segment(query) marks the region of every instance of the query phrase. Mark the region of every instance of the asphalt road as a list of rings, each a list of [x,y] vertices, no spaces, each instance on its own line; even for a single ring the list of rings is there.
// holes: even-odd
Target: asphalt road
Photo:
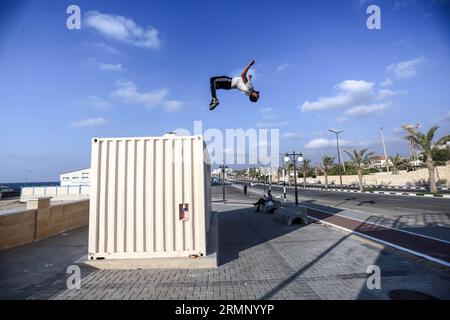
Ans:
[[[317,190],[299,190],[299,203],[303,205],[333,212],[347,217],[407,231],[448,241],[450,241],[450,198],[430,198],[411,196],[388,195],[357,193],[347,193]],[[227,199],[233,201],[242,200],[243,193],[241,184],[233,186],[227,186]],[[251,199],[246,200],[251,204],[264,193],[264,186],[254,186],[248,188]],[[283,198],[283,188],[279,186],[272,186],[272,195]],[[295,198],[293,189],[287,189],[287,201],[293,203]],[[216,200],[222,198],[221,188],[215,187],[214,196]]]
[[[356,223],[360,227],[362,222],[364,226],[371,226],[369,232],[381,233],[386,232],[381,230],[388,230],[389,235],[404,247],[412,246],[421,247],[419,251],[435,253],[436,248],[446,251],[450,242],[450,199],[397,196],[389,196],[373,194],[348,194],[336,192],[301,190],[299,198],[299,204],[313,209],[324,210],[328,212],[327,216],[336,216],[330,219],[340,219],[347,223]],[[243,193],[242,185],[226,185],[226,200],[228,204],[237,203],[250,205],[263,195],[263,186],[249,187],[246,198]],[[214,186],[213,191],[213,201],[222,202],[222,186]],[[282,196],[282,188],[272,186],[272,192],[273,196]],[[287,200],[288,204],[294,203],[294,190],[289,190]],[[445,258],[440,257],[441,260],[450,259],[446,253]],[[437,239],[444,242],[437,242],[432,239]],[[437,245],[431,245],[425,242],[431,242]]]
[[[362,210],[368,212],[386,214],[393,216],[403,215],[407,214],[411,215],[418,214],[445,214],[450,215],[450,198],[433,198],[410,196],[388,195],[377,194],[355,193],[346,193],[318,190],[309,190],[299,189],[298,193],[299,197],[299,201],[315,200],[316,203],[354,210]],[[272,191],[275,195],[282,196],[283,191],[283,187],[272,185]],[[263,192],[263,186],[253,186],[248,189]],[[294,198],[294,190],[287,188],[287,193],[290,198]]]

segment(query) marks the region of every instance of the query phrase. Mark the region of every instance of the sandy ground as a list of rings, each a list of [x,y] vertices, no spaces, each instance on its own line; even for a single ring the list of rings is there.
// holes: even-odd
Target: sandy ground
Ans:
[[[26,203],[20,203],[18,198],[13,198],[15,199],[10,199],[0,200],[0,211],[5,210],[13,209],[18,208],[26,208]]]

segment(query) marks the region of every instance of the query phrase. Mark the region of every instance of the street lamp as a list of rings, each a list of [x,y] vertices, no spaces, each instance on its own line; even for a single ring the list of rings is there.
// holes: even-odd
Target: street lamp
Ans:
[[[338,159],[339,167],[340,185],[342,190],[343,188],[342,180],[341,163],[340,147],[339,144],[339,134],[343,132],[343,130],[339,131],[335,131],[331,129],[328,130],[336,135],[337,147]]]
[[[382,142],[383,146],[384,153],[386,164],[387,171],[389,174],[389,161],[387,156],[387,152],[384,138],[383,127],[380,127],[381,133]]]
[[[221,169],[222,174],[222,178],[223,194],[223,202],[224,204],[226,200],[225,199],[225,171],[228,167],[224,165],[218,167]]]
[[[294,178],[295,192],[295,203],[298,207],[298,194],[297,175],[297,167],[296,162],[302,162],[304,161],[303,154],[301,153],[296,153],[294,150],[294,152],[290,154],[288,153],[285,154],[285,158],[284,159],[286,163],[290,162],[292,159],[294,168],[294,172],[295,180]]]

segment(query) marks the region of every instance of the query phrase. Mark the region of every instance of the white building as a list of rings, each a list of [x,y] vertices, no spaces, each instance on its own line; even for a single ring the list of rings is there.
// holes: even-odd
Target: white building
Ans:
[[[392,166],[392,163],[390,159],[387,159],[383,156],[378,156],[371,160],[370,165],[371,168],[383,168],[387,166]]]
[[[64,173],[63,172],[60,176],[60,185],[64,187],[65,186],[90,186],[90,168],[86,169]]]

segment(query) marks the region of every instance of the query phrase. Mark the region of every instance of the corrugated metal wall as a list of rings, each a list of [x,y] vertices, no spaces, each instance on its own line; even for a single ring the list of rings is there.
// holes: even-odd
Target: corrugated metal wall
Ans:
[[[211,207],[210,188],[210,170],[209,159],[202,136],[181,137],[174,135],[154,138],[92,139],[91,193],[89,235],[89,258],[133,258],[187,256],[191,254],[206,254],[206,232],[208,227]],[[188,219],[181,219],[179,207],[184,204],[188,206]]]

